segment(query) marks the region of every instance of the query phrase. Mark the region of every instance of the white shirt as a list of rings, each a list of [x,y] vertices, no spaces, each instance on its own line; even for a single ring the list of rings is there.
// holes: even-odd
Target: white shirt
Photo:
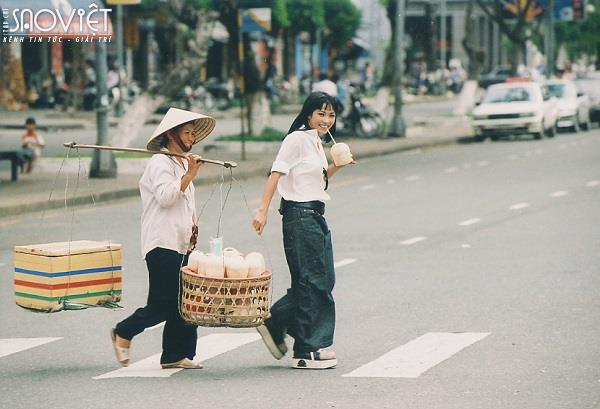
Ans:
[[[173,158],[162,154],[155,154],[149,161],[140,180],[139,185],[142,202],[141,231],[141,239],[142,255],[145,259],[146,254],[157,247],[173,250],[185,255],[188,251],[193,227],[196,221],[195,204],[195,189],[191,182],[185,192],[181,192],[181,179],[187,170],[187,161],[183,165]]]
[[[331,198],[325,191],[325,182],[323,176],[323,170],[328,168],[328,164],[321,140],[318,135],[316,129],[295,131],[286,136],[283,141],[277,156],[270,170],[284,174],[280,177],[277,187],[279,194],[286,200],[301,202],[317,200],[326,201]]]

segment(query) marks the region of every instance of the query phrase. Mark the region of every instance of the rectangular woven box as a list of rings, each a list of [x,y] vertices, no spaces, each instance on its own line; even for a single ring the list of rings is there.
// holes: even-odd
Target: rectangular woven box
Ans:
[[[121,245],[113,242],[80,240],[82,241],[61,242],[15,246],[14,251],[14,278],[16,303],[23,307],[43,311],[57,310],[61,303],[68,301],[94,305],[119,301],[121,297],[122,263]]]

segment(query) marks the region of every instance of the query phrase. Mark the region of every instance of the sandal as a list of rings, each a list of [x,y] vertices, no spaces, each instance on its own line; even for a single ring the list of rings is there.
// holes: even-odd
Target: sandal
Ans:
[[[130,348],[121,347],[117,345],[115,328],[112,328],[110,332],[111,337],[116,357],[118,361],[123,367],[128,367],[130,358],[129,353]]]

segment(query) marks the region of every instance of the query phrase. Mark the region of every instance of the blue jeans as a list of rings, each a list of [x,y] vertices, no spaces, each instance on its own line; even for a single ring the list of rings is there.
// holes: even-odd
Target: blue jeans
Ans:
[[[323,216],[312,209],[293,207],[287,207],[283,212],[283,240],[286,257],[291,276],[291,285],[286,294],[271,307],[271,316],[265,323],[277,343],[281,343],[286,332],[295,339],[294,352],[312,352],[332,345],[335,325],[335,305],[332,293],[335,282],[331,233]]]
[[[156,248],[146,254],[146,261],[149,274],[149,292],[146,306],[138,309],[130,316],[116,325],[115,331],[120,337],[130,340],[147,328],[166,321],[163,332],[161,364],[176,362],[184,358],[193,359],[196,353],[197,327],[186,323],[179,314],[179,271],[183,259],[187,265],[187,257],[172,250],[161,248]]]

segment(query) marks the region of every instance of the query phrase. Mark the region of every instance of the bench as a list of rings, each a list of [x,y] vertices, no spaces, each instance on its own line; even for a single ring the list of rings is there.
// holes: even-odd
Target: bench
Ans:
[[[19,171],[24,162],[25,158],[25,151],[21,149],[22,150],[4,151],[0,151],[0,160],[11,160],[11,181],[17,181],[18,177]]]

